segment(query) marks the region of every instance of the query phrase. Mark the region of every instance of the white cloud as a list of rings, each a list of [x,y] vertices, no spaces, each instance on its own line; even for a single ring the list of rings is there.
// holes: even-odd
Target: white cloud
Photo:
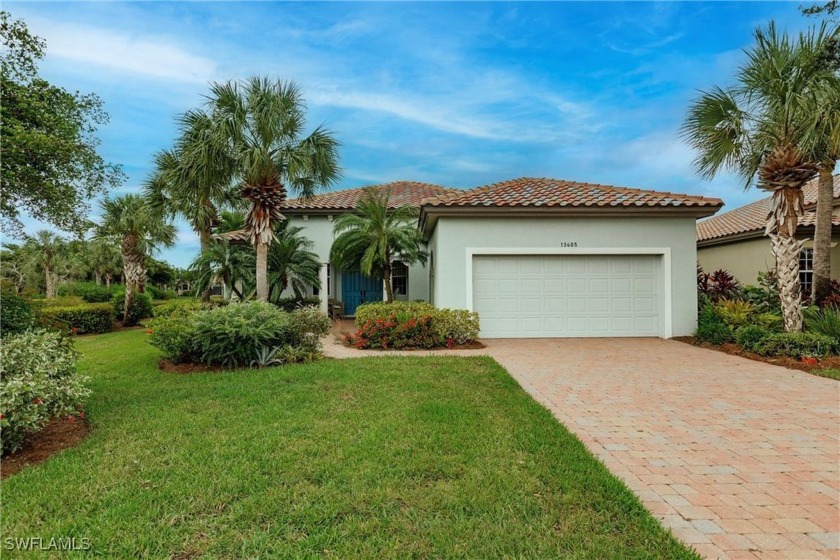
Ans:
[[[117,32],[98,27],[34,18],[29,18],[28,23],[36,35],[46,38],[49,56],[64,59],[78,64],[110,69],[118,72],[179,81],[203,83],[212,78],[218,65],[212,60],[192,53],[179,46],[171,38]]]

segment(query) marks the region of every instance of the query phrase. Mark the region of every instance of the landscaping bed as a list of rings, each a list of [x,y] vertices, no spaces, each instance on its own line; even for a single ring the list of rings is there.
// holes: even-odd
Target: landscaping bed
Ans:
[[[38,432],[29,436],[18,450],[2,458],[0,462],[0,478],[4,479],[19,472],[26,467],[46,460],[55,454],[79,444],[89,433],[89,426],[85,418],[74,418],[73,422],[68,418],[53,418]]]
[[[91,394],[86,410],[96,427],[80,444],[2,481],[4,513],[0,526],[4,537],[90,538],[91,555],[115,558],[136,556],[178,558],[308,557],[361,558],[461,557],[582,558],[700,558],[664,530],[629,490],[544,408],[535,402],[499,365],[487,357],[379,357],[179,376],[159,374],[159,354],[142,331],[133,330],[76,339],[80,373],[90,377]]]

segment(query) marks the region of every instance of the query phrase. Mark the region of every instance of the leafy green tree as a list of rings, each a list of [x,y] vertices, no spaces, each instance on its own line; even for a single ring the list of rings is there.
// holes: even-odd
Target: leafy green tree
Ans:
[[[97,286],[104,282],[109,289],[114,276],[119,274],[121,267],[121,257],[119,245],[112,240],[100,238],[95,238],[88,243],[88,251],[89,261]]]
[[[194,288],[200,294],[208,291],[215,283],[222,282],[225,286],[226,294],[234,294],[240,299],[244,299],[244,295],[237,285],[245,287],[253,285],[254,267],[254,253],[249,247],[238,246],[223,238],[216,240],[211,240],[210,244],[193,262],[190,267],[190,271],[194,274]]]
[[[6,232],[21,233],[20,211],[63,230],[80,232],[89,226],[85,219],[90,198],[107,187],[116,187],[123,181],[123,175],[118,166],[108,164],[97,154],[98,140],[95,135],[97,126],[107,123],[108,118],[98,97],[92,94],[71,93],[38,77],[37,62],[44,56],[46,44],[43,40],[30,34],[24,22],[13,19],[7,11],[0,13],[0,32],[4,45],[0,59],[0,135],[3,139],[3,156],[0,162],[3,195],[0,199],[0,217]]]
[[[249,239],[256,249],[256,287],[258,300],[268,300],[268,250],[274,236],[274,226],[282,217],[282,206],[289,192],[305,198],[335,182],[339,178],[338,143],[328,131],[319,127],[304,138],[305,108],[299,89],[292,83],[255,77],[241,82],[218,83],[213,85],[206,112],[197,117],[209,123],[201,138],[184,146],[182,158],[189,176],[204,178],[213,184],[229,184],[238,186],[238,194],[250,204],[245,223]]]
[[[175,227],[150,205],[144,197],[130,194],[115,198],[106,198],[101,201],[102,220],[94,232],[97,238],[120,242],[123,265],[123,276],[125,284],[125,300],[123,321],[128,321],[129,311],[134,308],[135,294],[144,292],[146,279],[146,257],[161,246],[169,247],[173,245],[176,232]]]
[[[799,280],[799,254],[802,244],[795,236],[803,205],[802,186],[817,174],[826,128],[820,123],[827,111],[825,103],[840,91],[836,75],[821,61],[826,42],[836,31],[827,32],[826,27],[804,33],[794,39],[778,33],[773,23],[755,32],[755,45],[746,51],[747,60],[738,71],[736,85],[728,89],[718,88],[705,92],[690,106],[682,131],[684,137],[697,152],[695,165],[702,177],[711,178],[724,168],[740,174],[747,188],[757,179],[758,186],[772,194],[772,208],[765,231],[771,238],[780,287],[782,308],[786,331],[799,331],[802,327],[802,311]]]
[[[303,297],[306,287],[311,285],[321,288],[319,274],[321,264],[317,254],[312,251],[314,243],[302,235],[303,228],[289,225],[288,220],[282,220],[275,228],[275,240],[270,247],[268,257],[268,274],[270,290],[269,300],[273,302],[281,298],[283,292],[290,286],[297,297]]]
[[[390,193],[386,190],[367,189],[353,213],[344,214],[335,219],[334,226],[335,239],[331,249],[331,262],[339,268],[346,270],[359,270],[367,276],[384,278],[387,302],[394,300],[391,276],[393,263],[396,259],[408,265],[418,262],[426,264],[427,254],[422,248],[422,235],[416,224],[420,214],[417,209],[409,205],[393,208],[390,204]]]

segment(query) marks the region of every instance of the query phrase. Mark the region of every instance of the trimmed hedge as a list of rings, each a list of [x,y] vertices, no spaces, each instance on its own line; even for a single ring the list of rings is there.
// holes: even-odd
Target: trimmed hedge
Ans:
[[[757,344],[755,350],[759,354],[766,356],[785,356],[798,359],[804,356],[813,357],[820,357],[835,354],[840,350],[840,343],[836,339],[815,333],[801,332],[787,332],[770,335]]]
[[[462,310],[438,309],[426,302],[397,302],[388,303],[382,302],[363,304],[356,309],[356,324],[359,329],[353,340],[353,344],[360,348],[406,348],[410,347],[427,348],[449,346],[473,342],[478,339],[480,328],[478,313]]]
[[[15,294],[4,292],[0,292],[0,336],[15,334],[25,331],[34,325],[35,321],[35,316],[32,307],[28,301]]]
[[[91,303],[102,303],[111,301],[112,296],[116,286],[115,284],[110,288],[105,285],[98,285],[94,282],[83,282],[79,281],[60,285],[57,289],[57,295],[62,296],[77,296],[86,302]]]
[[[114,326],[114,307],[108,303],[96,303],[64,307],[46,307],[40,312],[43,318],[60,324],[76,334],[104,333],[112,331]]]
[[[314,306],[316,308],[320,306],[320,298],[316,296],[312,297],[297,298],[295,297],[281,298],[273,302],[272,303],[280,309],[286,312],[291,312],[304,307]]]
[[[696,342],[718,345],[734,341],[734,332],[718,314],[713,305],[706,305],[701,311],[698,318],[698,326],[694,336]]]

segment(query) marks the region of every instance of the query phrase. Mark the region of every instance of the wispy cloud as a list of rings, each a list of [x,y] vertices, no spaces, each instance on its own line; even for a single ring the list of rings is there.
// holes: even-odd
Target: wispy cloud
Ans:
[[[35,33],[48,38],[48,48],[49,56],[63,59],[84,66],[88,65],[121,73],[140,75],[145,77],[199,83],[204,83],[213,77],[217,67],[213,60],[190,52],[176,43],[171,38],[114,31],[101,27],[35,18],[28,22]]]

